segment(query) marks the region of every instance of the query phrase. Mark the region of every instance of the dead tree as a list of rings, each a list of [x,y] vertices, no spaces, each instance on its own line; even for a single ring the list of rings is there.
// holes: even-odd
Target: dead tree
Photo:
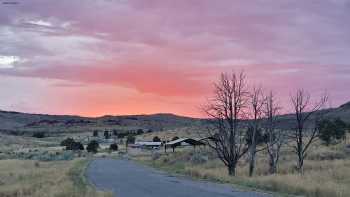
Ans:
[[[327,103],[328,97],[325,93],[318,102],[312,103],[310,99],[310,94],[302,89],[299,89],[296,94],[291,96],[291,101],[295,118],[295,124],[294,133],[292,139],[295,143],[293,147],[298,159],[297,166],[299,173],[303,174],[304,159],[306,158],[308,150],[310,146],[317,138],[319,133],[317,128],[315,124],[317,117],[315,116],[320,114],[319,110]],[[311,122],[313,118],[315,122]]]
[[[262,117],[262,109],[265,101],[261,87],[258,88],[254,87],[251,93],[249,103],[251,109],[250,116],[250,121],[252,130],[251,136],[249,152],[249,176],[252,176],[255,168],[257,148],[257,133],[260,126],[261,121]]]
[[[271,91],[267,97],[266,95],[264,106],[263,113],[264,111],[264,118],[265,135],[267,138],[265,142],[266,144],[266,149],[268,154],[269,160],[269,173],[274,175],[277,171],[277,166],[279,161],[280,155],[280,150],[283,144],[286,140],[286,137],[281,129],[277,129],[276,126],[276,118],[279,114],[279,110],[281,109],[276,102],[273,92]]]
[[[247,153],[249,147],[245,141],[245,130],[239,127],[243,113],[246,108],[249,97],[247,87],[245,74],[242,72],[238,74],[233,72],[232,74],[222,73],[219,82],[215,84],[214,96],[203,109],[205,113],[209,116],[210,125],[208,129],[209,140],[207,140],[208,146],[215,150],[220,160],[227,166],[229,175],[234,176],[236,175],[236,166],[241,157]]]

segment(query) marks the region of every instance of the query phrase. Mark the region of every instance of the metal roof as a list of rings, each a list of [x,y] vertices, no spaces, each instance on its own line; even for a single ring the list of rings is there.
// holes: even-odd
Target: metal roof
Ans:
[[[193,145],[204,145],[204,143],[198,140],[190,138],[182,138],[166,143],[166,145],[179,145],[183,142]]]
[[[142,141],[135,142],[135,145],[146,146],[161,146],[162,142],[149,142],[143,141]]]

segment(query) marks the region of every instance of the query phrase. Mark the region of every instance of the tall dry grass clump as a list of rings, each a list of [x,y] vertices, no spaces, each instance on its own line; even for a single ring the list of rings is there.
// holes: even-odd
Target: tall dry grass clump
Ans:
[[[164,154],[155,160],[150,157],[144,156],[140,158],[143,162],[170,172],[181,173],[196,178],[210,180],[219,182],[228,183],[270,191],[288,194],[300,195],[310,197],[346,197],[350,196],[350,158],[349,153],[345,151],[343,144],[331,147],[326,147],[320,144],[316,144],[315,148],[310,151],[309,159],[306,160],[304,168],[305,174],[301,175],[297,172],[294,154],[287,148],[283,150],[283,156],[281,159],[277,174],[273,175],[268,174],[268,163],[265,153],[260,153],[257,159],[256,172],[253,177],[249,177],[247,161],[243,160],[238,164],[237,175],[236,177],[229,176],[226,167],[209,151],[204,149],[195,151],[191,150],[184,150],[173,153]],[[203,163],[193,162],[193,158],[197,155],[209,158]]]
[[[110,193],[98,192],[88,186],[84,178],[83,174],[86,164],[85,160],[62,161],[48,162],[41,162],[30,160],[2,160],[0,163],[0,197],[27,197],[31,196],[36,197],[97,197],[112,196]]]

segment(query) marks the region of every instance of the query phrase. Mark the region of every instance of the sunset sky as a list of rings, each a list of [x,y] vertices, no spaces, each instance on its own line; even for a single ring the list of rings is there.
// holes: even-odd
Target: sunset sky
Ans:
[[[290,93],[296,89],[302,87],[317,96],[326,89],[330,93],[332,107],[350,101],[350,0],[308,0],[304,1],[286,0],[217,0],[74,0],[0,0],[0,109],[25,112],[59,114],[73,114],[89,116],[128,114],[172,113],[198,117],[202,116],[199,107],[212,94],[212,84],[221,72],[245,70],[250,84],[260,84],[267,90],[274,89],[281,103],[287,108]],[[11,4],[3,2],[18,2]]]

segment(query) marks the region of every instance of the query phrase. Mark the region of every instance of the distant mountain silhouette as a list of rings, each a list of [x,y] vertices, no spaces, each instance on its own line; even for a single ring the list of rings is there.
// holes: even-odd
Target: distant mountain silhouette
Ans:
[[[51,132],[53,133],[78,132],[89,132],[95,130],[100,130],[135,131],[141,129],[146,132],[149,131],[161,131],[186,127],[191,127],[194,129],[192,130],[203,129],[207,120],[188,117],[167,113],[163,113],[147,115],[132,115],[114,116],[108,115],[94,118],[77,116],[63,115],[30,114],[26,113],[6,111],[0,111],[0,132],[19,135],[28,134],[39,131]],[[324,112],[324,117],[330,119],[339,118],[350,124],[350,101],[336,108],[331,108],[322,110],[318,113]],[[279,127],[288,129],[294,126],[294,116],[290,114],[278,116]]]

